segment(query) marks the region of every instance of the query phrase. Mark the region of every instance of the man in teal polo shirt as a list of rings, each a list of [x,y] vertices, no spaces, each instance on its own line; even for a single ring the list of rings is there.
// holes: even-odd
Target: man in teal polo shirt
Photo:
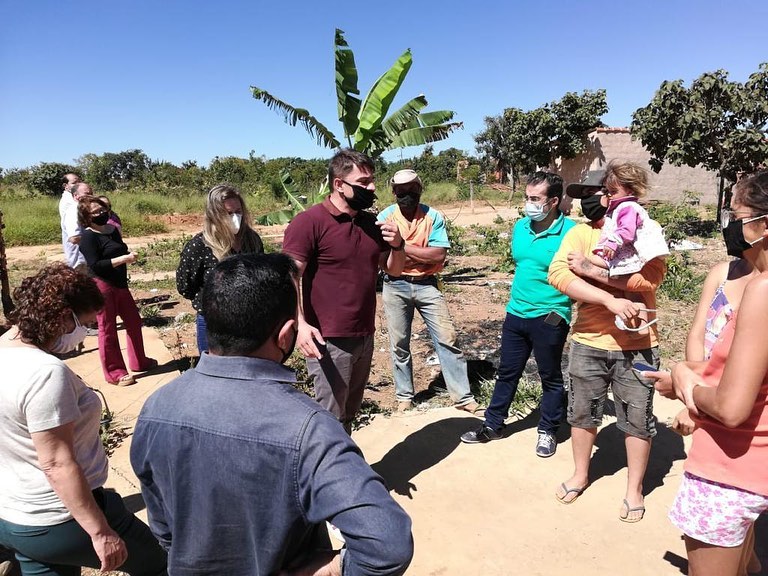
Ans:
[[[561,361],[571,318],[571,303],[569,298],[553,288],[547,281],[548,268],[566,233],[575,224],[558,210],[563,191],[563,179],[556,174],[539,171],[528,177],[525,196],[525,217],[519,220],[513,228],[512,253],[516,268],[502,333],[501,358],[491,402],[485,412],[485,421],[479,429],[462,434],[461,440],[468,444],[481,443],[502,438],[501,432],[526,364],[532,351],[537,363],[543,389],[536,454],[541,457],[553,456],[556,449],[555,435],[564,416],[565,398]]]

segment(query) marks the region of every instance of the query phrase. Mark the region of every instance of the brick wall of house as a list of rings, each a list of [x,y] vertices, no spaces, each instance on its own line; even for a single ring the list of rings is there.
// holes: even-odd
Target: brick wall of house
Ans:
[[[718,180],[716,173],[700,167],[675,167],[666,163],[658,174],[652,171],[648,163],[650,155],[638,140],[633,140],[627,128],[599,128],[589,134],[589,145],[587,151],[575,158],[559,162],[555,167],[566,183],[580,181],[587,171],[604,168],[611,160],[634,162],[649,170],[651,189],[647,199],[654,200],[675,201],[682,200],[686,189],[700,194],[700,203],[705,204],[715,204],[717,200]]]

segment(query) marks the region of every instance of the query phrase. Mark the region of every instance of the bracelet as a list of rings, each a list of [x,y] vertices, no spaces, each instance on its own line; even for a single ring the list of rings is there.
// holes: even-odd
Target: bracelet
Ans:
[[[402,239],[401,240],[401,244],[397,247],[392,247],[392,250],[397,251],[403,251],[406,243],[404,238]]]

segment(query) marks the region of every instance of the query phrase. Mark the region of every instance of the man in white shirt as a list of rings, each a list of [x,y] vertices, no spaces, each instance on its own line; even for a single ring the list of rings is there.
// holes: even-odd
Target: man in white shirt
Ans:
[[[62,232],[62,242],[66,263],[72,268],[84,270],[86,265],[85,260],[79,250],[78,245],[80,238],[80,229],[77,214],[77,199],[81,196],[91,193],[90,187],[82,182],[77,174],[69,173],[64,176],[64,189],[59,204],[60,221]]]

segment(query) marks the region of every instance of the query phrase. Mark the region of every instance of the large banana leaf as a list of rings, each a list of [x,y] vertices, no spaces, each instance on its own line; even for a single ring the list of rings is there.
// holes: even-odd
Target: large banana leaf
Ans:
[[[446,123],[453,119],[455,115],[455,112],[448,110],[443,110],[439,111],[431,111],[420,114],[419,119],[422,126],[433,126]]]
[[[384,133],[390,138],[395,138],[400,131],[409,128],[414,127],[413,122],[419,115],[420,111],[428,105],[428,103],[424,95],[419,95],[411,100],[391,115],[382,123],[381,127]]]
[[[263,101],[270,109],[275,111],[282,115],[286,123],[294,126],[299,122],[311,136],[316,139],[318,145],[333,148],[341,146],[333,133],[313,116],[306,109],[296,108],[284,102],[273,96],[266,91],[253,86],[251,86],[252,95],[255,99]]]
[[[336,86],[338,105],[338,118],[343,124],[345,137],[349,138],[358,129],[361,100],[355,96],[360,94],[358,87],[358,75],[353,52],[349,47],[340,29],[335,30],[335,60]]]
[[[265,214],[255,220],[257,224],[266,226],[275,225],[280,225],[289,223],[296,213],[293,209],[284,209]]]
[[[368,146],[370,138],[381,125],[412,64],[412,58],[410,48],[400,56],[390,69],[377,80],[366,97],[361,107],[359,125],[353,137],[355,150],[364,151]]]
[[[446,139],[453,131],[463,127],[463,122],[455,122],[451,123],[430,126],[424,126],[408,129],[400,132],[387,149],[393,149],[405,147],[421,145]]]
[[[299,189],[288,170],[283,169],[280,173],[281,184],[291,204],[294,206],[296,213],[304,210],[305,206],[300,199],[301,194]]]

